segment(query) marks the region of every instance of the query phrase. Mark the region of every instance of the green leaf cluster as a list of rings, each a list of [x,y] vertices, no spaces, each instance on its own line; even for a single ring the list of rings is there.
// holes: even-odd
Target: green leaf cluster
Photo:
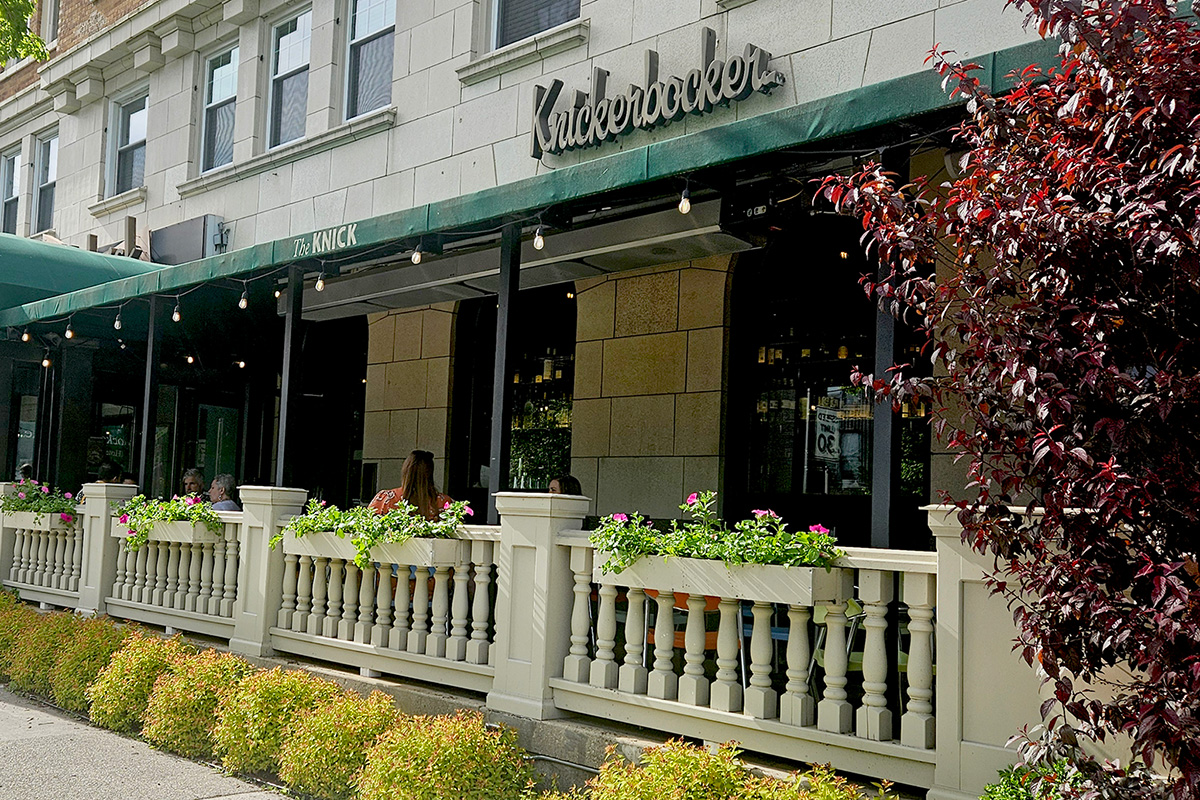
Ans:
[[[7,591],[0,591],[0,681],[9,680],[12,662],[15,652],[15,644],[20,641],[27,630],[39,623],[40,615],[30,607],[19,602],[15,593]]]
[[[808,531],[791,532],[780,517],[771,510],[756,510],[750,519],[739,521],[731,529],[715,512],[716,492],[707,491],[693,494],[679,508],[691,517],[685,522],[673,521],[667,532],[657,530],[640,514],[613,514],[603,518],[589,539],[596,548],[611,554],[603,568],[605,572],[619,573],[645,556],[672,556],[716,560],[729,564],[761,564],[829,567],[845,553],[836,547],[836,539],[821,525],[812,525]]]
[[[35,694],[49,697],[53,696],[51,677],[60,648],[71,643],[79,630],[80,619],[72,614],[64,613],[52,613],[41,616],[37,623],[27,626],[21,635],[12,644],[9,668],[10,683],[13,687]]]
[[[0,5],[0,61],[7,61],[11,59],[31,58],[41,61],[48,59],[48,52],[44,41],[37,35],[29,30],[29,22],[35,8],[35,3],[31,0],[1,0]]]
[[[0,495],[0,511],[5,513],[22,512],[31,512],[52,519],[60,518],[67,522],[72,522],[77,514],[77,501],[71,492],[63,492],[49,485],[33,480],[22,480],[12,485],[11,493]]]
[[[1046,762],[1029,765],[1017,765],[1001,772],[998,780],[985,788],[980,800],[1061,800],[1065,795],[1064,789],[1080,787],[1084,780],[1083,774],[1065,758],[1052,762]]]
[[[137,495],[114,509],[121,523],[128,527],[131,534],[125,541],[127,548],[135,551],[146,543],[155,523],[182,521],[190,522],[193,528],[201,523],[213,533],[221,533],[224,523],[212,508],[212,504],[194,495],[176,496],[169,500],[149,499],[142,495]]]
[[[189,758],[210,758],[213,751],[213,730],[216,724],[216,710],[221,697],[233,690],[242,679],[253,671],[253,667],[241,658],[214,650],[204,650],[197,654],[171,663],[157,679],[143,715],[143,736],[153,744]]]
[[[129,626],[116,626],[112,621],[102,617],[80,620],[73,637],[61,643],[49,677],[53,698],[58,705],[71,711],[84,712],[88,710],[87,688],[109,663],[113,655],[122,648],[133,631]]]
[[[143,715],[156,680],[172,665],[194,653],[195,649],[177,636],[169,639],[140,634],[131,636],[123,648],[116,653],[88,690],[89,714],[93,723],[118,732],[136,734],[141,730]]]

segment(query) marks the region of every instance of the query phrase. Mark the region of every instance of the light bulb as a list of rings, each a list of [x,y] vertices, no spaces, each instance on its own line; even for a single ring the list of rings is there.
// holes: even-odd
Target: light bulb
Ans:
[[[281,297],[281,291],[277,289],[274,292],[274,297],[277,299]]]
[[[21,341],[26,342],[30,341],[31,336],[28,330],[29,329],[25,329],[21,336]]]
[[[570,300],[575,298],[575,294],[571,291],[568,291],[566,294],[567,299]]]
[[[689,190],[685,188],[682,193],[680,201],[678,205],[678,209],[681,214],[689,214],[691,209],[691,204]]]
[[[411,257],[412,264],[417,265],[421,263],[422,259],[422,251],[420,245],[414,251]]]
[[[248,306],[248,299],[247,292],[244,290],[238,302],[238,307],[241,309],[246,309]]]
[[[236,362],[236,363],[239,368],[244,369],[246,365],[245,361],[240,360]]]
[[[126,350],[126,344],[123,340],[119,340],[120,342],[120,349],[124,350],[125,348]]]
[[[49,368],[51,365],[51,360],[47,357],[42,360],[42,364],[43,368]]]
[[[181,312],[180,308],[178,304],[175,305],[172,315],[172,320],[177,323],[181,321]]]
[[[189,354],[186,358],[187,363],[189,364],[193,364],[194,362],[194,357],[190,355]]]
[[[540,251],[544,249],[545,245],[544,230],[543,226],[539,225],[535,233],[533,240],[533,246],[536,250]]]
[[[119,312],[115,318],[113,326],[115,330],[121,330],[122,326],[121,316]]]
[[[324,273],[321,273],[318,278],[316,282],[315,287],[316,291],[320,292],[324,291],[325,287]]]
[[[69,321],[65,333],[65,338],[72,339],[75,335],[70,323]]]

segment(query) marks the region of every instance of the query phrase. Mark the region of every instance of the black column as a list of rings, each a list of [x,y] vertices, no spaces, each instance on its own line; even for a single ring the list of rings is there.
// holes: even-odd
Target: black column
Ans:
[[[142,492],[148,496],[152,493],[154,449],[157,424],[157,407],[159,383],[159,367],[160,359],[159,350],[162,334],[162,312],[165,305],[164,298],[154,295],[149,298],[148,328],[147,332],[145,378],[142,413],[141,438],[141,449],[139,463],[139,477],[138,482]],[[171,489],[168,483],[168,494]]]
[[[508,224],[502,231],[500,254],[500,268],[492,406],[488,492],[488,524],[497,524],[499,520],[494,494],[508,488],[508,465],[510,456],[512,389],[510,375],[514,347],[511,326],[519,285],[521,230],[518,224]]]
[[[289,429],[297,424],[297,407],[300,394],[301,336],[302,307],[304,289],[302,268],[292,265],[288,271],[282,370],[278,435],[276,455],[275,486],[291,486],[293,482],[293,468],[288,458],[294,456],[296,449],[288,446],[295,438],[295,432]]]
[[[55,482],[64,489],[70,487],[72,491],[87,479],[87,461],[88,441],[92,428],[93,350],[81,347],[63,347],[60,352],[59,386],[60,400],[56,411],[57,429]]]

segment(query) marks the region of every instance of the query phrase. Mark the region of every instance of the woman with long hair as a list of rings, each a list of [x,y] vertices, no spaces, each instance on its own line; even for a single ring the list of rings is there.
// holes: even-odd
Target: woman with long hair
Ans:
[[[421,450],[413,450],[404,463],[401,472],[401,485],[393,489],[380,491],[368,506],[379,514],[383,514],[397,507],[404,501],[415,507],[426,518],[431,520],[436,519],[447,503],[452,502],[449,497],[439,492],[434,481],[434,461],[432,452]]]

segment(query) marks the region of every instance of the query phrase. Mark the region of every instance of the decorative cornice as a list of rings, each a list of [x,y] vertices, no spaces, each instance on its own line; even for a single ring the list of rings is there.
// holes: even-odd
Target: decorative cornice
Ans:
[[[145,186],[141,186],[111,197],[106,198],[88,206],[88,210],[93,216],[98,218],[130,207],[145,202],[147,197],[147,190]]]
[[[519,68],[554,54],[587,44],[590,32],[590,20],[580,19],[556,27],[480,56],[456,70],[461,82],[470,85]]]

